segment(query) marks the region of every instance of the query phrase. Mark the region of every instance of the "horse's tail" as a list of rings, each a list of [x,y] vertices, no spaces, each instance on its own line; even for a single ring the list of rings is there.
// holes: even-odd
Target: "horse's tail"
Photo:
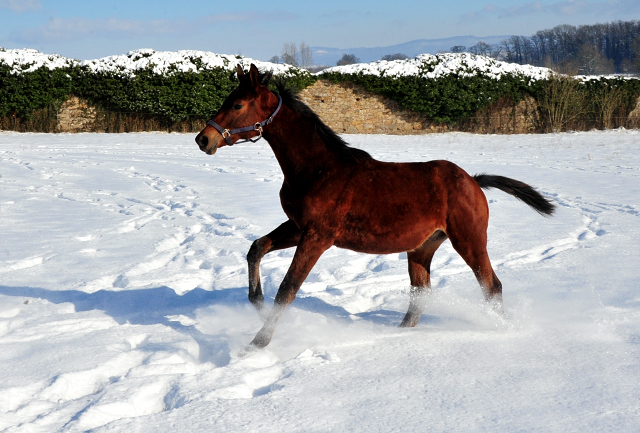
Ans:
[[[548,216],[554,213],[556,206],[529,185],[513,179],[501,176],[481,173],[473,176],[473,177],[482,189],[496,188],[521,200],[543,216]]]

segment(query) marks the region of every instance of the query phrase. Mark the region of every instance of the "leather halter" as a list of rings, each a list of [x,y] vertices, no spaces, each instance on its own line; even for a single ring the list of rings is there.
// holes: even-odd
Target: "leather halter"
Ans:
[[[271,123],[281,107],[282,103],[282,99],[278,94],[279,102],[275,111],[265,120],[258,122],[253,125],[234,129],[231,130],[223,128],[218,124],[212,120],[208,120],[207,124],[213,126],[224,138],[228,146],[235,144],[231,142],[230,136],[239,133],[251,131],[256,131],[260,134],[257,137],[245,139],[241,141],[239,140],[235,143],[252,142],[256,142],[262,137],[263,127]]]

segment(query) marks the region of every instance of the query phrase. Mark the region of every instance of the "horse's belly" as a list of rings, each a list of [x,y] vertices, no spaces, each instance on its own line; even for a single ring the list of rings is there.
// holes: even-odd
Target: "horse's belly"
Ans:
[[[374,254],[386,254],[397,253],[414,250],[424,243],[436,230],[441,229],[436,224],[424,223],[422,224],[415,224],[409,227],[399,227],[392,225],[376,228],[369,227],[365,228],[347,227],[342,232],[336,239],[334,243],[338,247],[360,252]]]
[[[337,247],[362,253],[373,254],[388,254],[399,253],[415,249],[421,245],[422,243],[391,244],[383,242],[364,243],[345,241],[338,241],[334,243]]]

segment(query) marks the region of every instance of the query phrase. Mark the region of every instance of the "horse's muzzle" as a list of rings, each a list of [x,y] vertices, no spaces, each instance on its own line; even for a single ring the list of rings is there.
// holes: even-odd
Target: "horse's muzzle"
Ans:
[[[210,155],[212,155],[216,153],[218,147],[218,143],[212,144],[210,147],[210,140],[206,135],[201,132],[195,139],[196,143],[199,145],[200,150]]]

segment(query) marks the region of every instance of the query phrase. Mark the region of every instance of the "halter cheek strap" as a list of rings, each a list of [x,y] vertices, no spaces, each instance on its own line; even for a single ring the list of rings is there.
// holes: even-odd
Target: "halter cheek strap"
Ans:
[[[279,101],[276,110],[266,119],[261,122],[258,122],[253,125],[230,130],[222,127],[211,119],[206,123],[215,128],[224,138],[228,146],[235,144],[231,141],[230,136],[236,134],[251,131],[256,131],[260,134],[257,137],[236,141],[236,143],[250,142],[256,142],[262,137],[263,127],[271,123],[281,107],[282,103],[282,99],[278,94]]]

